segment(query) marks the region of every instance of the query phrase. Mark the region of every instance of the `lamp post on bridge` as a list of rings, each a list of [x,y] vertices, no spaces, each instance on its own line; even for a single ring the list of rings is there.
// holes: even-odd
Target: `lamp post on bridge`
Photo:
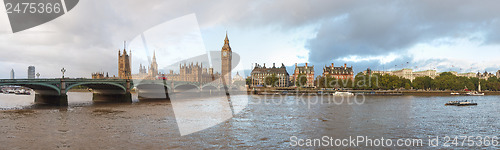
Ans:
[[[39,80],[40,73],[37,73],[36,75]]]
[[[62,74],[62,78],[64,79],[64,74],[66,71],[67,70],[63,67],[61,70]]]

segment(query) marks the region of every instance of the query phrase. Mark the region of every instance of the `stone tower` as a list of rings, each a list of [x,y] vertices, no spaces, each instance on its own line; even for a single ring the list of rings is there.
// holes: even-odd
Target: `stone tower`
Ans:
[[[129,51],[130,55],[127,54],[125,47],[126,43],[124,43],[124,48],[123,53],[122,55],[120,50],[119,49],[118,56],[119,56],[118,63],[119,70],[118,71],[118,75],[120,79],[131,79],[131,51]]]
[[[225,85],[229,85],[233,82],[231,82],[232,77],[231,79],[232,61],[232,51],[230,46],[229,43],[228,37],[226,31],[226,36],[224,42],[224,44],[221,51],[221,73],[222,77],[221,78],[225,81],[223,82],[227,84]]]
[[[159,72],[158,71],[158,66],[155,55],[155,51],[154,50],[152,61],[149,68],[149,76],[153,78],[156,78]]]

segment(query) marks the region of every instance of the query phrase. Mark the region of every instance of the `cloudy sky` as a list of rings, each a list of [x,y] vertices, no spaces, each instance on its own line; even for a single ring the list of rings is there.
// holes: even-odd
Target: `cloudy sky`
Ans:
[[[117,57],[118,49],[123,49],[123,41],[129,41],[127,45],[133,52],[133,73],[138,73],[139,64],[147,64],[153,52],[156,52],[160,68],[165,68],[179,61],[221,49],[227,30],[233,51],[241,56],[241,61],[237,68],[241,74],[247,74],[253,63],[279,64],[284,63],[289,69],[290,74],[295,63],[302,64],[306,62],[315,66],[316,74],[321,74],[323,66],[333,63],[337,66],[344,65],[353,66],[357,73],[369,67],[374,70],[392,70],[404,68],[419,70],[435,69],[442,71],[473,72],[482,71],[495,72],[500,69],[500,24],[500,1],[458,1],[454,0],[404,1],[310,1],[296,0],[268,1],[264,0],[234,1],[172,1],[158,0],[140,1],[110,0],[106,1],[94,0],[85,0],[78,3],[76,7],[62,16],[42,25],[21,32],[13,33],[4,9],[0,9],[0,78],[9,78],[10,69],[15,69],[16,78],[26,78],[27,66],[34,65],[43,78],[61,77],[60,69],[65,66],[67,77],[89,77],[92,72],[102,71],[117,75]],[[144,43],[141,34],[146,38]]]

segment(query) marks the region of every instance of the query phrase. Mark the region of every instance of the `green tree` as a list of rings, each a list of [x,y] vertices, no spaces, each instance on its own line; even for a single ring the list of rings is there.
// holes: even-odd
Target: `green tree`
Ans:
[[[245,79],[246,86],[247,85],[251,85],[252,83],[252,78],[249,77]]]
[[[273,74],[265,77],[265,82],[268,87],[269,85],[273,87],[274,87],[278,86],[278,82],[279,78],[275,75],[277,74]]]
[[[353,89],[358,89],[362,90],[369,89],[370,87],[370,75],[366,75],[361,72],[357,74],[354,79],[354,85]]]
[[[433,78],[432,80],[432,78],[428,76],[423,76],[425,77],[417,77],[414,79],[412,85],[413,83],[413,88],[416,89],[425,89],[423,90],[431,88]]]
[[[302,73],[300,74],[299,74],[297,78],[295,80],[295,86],[300,87],[306,86],[308,78],[307,80],[307,78],[306,74]]]

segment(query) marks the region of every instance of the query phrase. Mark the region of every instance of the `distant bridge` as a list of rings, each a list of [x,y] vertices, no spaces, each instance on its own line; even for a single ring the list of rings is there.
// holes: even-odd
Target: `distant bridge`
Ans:
[[[168,93],[187,91],[220,91],[224,90],[224,86],[217,81],[206,83],[178,81],[158,80],[140,80],[118,79],[70,79],[67,78],[63,79],[0,79],[0,86],[6,86],[10,85],[15,86],[21,86],[30,88],[35,91],[35,102],[62,105],[68,105],[67,92],[71,89],[78,86],[85,86],[92,89],[93,96],[93,100],[106,99],[111,99],[123,102],[132,102],[130,90],[135,86],[138,94],[139,94],[139,98],[144,97],[149,97],[153,94],[160,95],[160,98],[168,98]],[[230,90],[236,87],[228,87]]]
[[[218,91],[224,90],[224,88],[223,84],[222,84],[216,80],[212,82],[205,83],[195,82],[181,81],[161,80],[133,80],[134,84],[134,88],[135,87],[139,89],[144,85],[159,85],[163,86],[167,88],[169,92],[178,92],[186,90],[201,91],[213,90]],[[232,85],[227,88],[232,89],[238,88],[236,85]]]

